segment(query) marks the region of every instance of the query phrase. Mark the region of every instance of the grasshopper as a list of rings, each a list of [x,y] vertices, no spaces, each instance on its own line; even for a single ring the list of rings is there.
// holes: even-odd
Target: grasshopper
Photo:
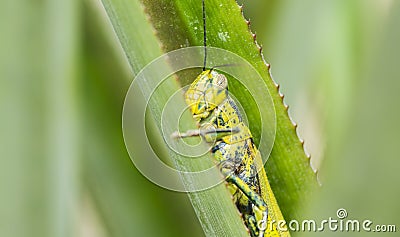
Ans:
[[[225,75],[217,72],[214,68],[206,70],[207,49],[206,44],[206,29],[205,0],[202,0],[203,12],[204,40],[204,64],[202,73],[196,78],[184,95],[186,103],[189,107],[191,112],[199,127],[197,130],[190,130],[183,133],[175,132],[172,136],[176,138],[182,138],[196,136],[201,136],[208,142],[213,144],[211,151],[219,165],[219,169],[226,179],[228,188],[239,211],[242,215],[243,220],[252,237],[290,236],[289,232],[279,230],[285,225],[277,227],[279,222],[284,220],[268,181],[263,165],[260,154],[253,140],[252,135],[248,127],[244,122],[235,102],[228,94],[228,81]]]

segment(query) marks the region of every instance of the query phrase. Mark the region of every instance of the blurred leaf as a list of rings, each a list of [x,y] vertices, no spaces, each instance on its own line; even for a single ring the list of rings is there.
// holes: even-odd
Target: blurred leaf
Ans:
[[[0,97],[1,116],[0,129],[0,148],[2,163],[0,170],[1,177],[0,218],[0,236],[76,236],[76,208],[79,196],[79,176],[78,153],[79,129],[77,112],[76,79],[79,72],[77,63],[79,20],[77,1],[55,1],[40,1],[33,4],[27,1],[1,1],[0,6],[1,28],[0,59],[1,76]]]
[[[363,39],[358,39],[365,46],[361,48],[363,55],[367,55],[360,67],[363,71],[355,71],[360,74],[357,90],[353,94],[352,100],[348,101],[351,112],[347,115],[349,124],[345,137],[337,133],[330,134],[330,139],[336,141],[328,151],[326,161],[323,166],[325,173],[323,189],[316,202],[312,214],[326,220],[329,216],[335,217],[337,208],[346,208],[348,215],[347,220],[372,221],[371,230],[377,225],[397,225],[397,233],[399,227],[400,219],[398,213],[400,209],[398,202],[400,195],[396,182],[400,178],[398,170],[400,163],[398,157],[399,138],[398,138],[400,111],[398,106],[400,85],[398,78],[398,66],[400,51],[398,44],[400,40],[400,32],[398,25],[400,18],[400,2],[394,0],[391,9],[387,14],[388,23],[385,27],[381,25],[367,24],[374,27],[367,30],[375,33],[382,32],[375,40],[370,42],[371,38]],[[379,15],[384,5],[371,5],[362,17],[363,22],[367,23]],[[346,233],[346,236],[377,236],[375,231],[367,232],[363,230],[359,232]],[[331,230],[316,234],[314,236],[332,236]],[[342,126],[340,123],[330,123],[331,129]]]

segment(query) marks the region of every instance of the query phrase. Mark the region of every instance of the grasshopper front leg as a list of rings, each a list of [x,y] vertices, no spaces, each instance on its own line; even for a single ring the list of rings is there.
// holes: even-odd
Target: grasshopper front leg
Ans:
[[[175,139],[189,137],[200,136],[204,138],[207,142],[213,142],[217,140],[219,140],[223,137],[229,135],[233,133],[237,133],[241,130],[237,127],[233,128],[219,128],[209,127],[211,128],[203,129],[189,130],[183,133],[181,133],[177,131],[171,134],[171,137]]]

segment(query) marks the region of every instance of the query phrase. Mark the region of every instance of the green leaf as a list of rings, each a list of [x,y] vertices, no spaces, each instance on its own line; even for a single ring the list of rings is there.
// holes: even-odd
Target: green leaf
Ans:
[[[287,111],[288,107],[283,102],[283,96],[279,93],[279,89],[272,79],[267,66],[260,53],[260,48],[256,43],[247,23],[241,12],[241,8],[233,1],[226,1],[206,0],[207,28],[207,38],[208,46],[218,47],[235,53],[244,58],[253,65],[265,80],[274,102],[277,119],[277,128],[273,151],[266,165],[266,169],[270,179],[271,185],[281,207],[283,213],[286,218],[300,218],[301,209],[309,196],[311,191],[318,186],[315,174],[309,165],[309,158],[305,155],[303,147],[296,133],[296,127],[289,118]],[[202,7],[200,1],[157,1],[143,0],[144,4],[152,22],[165,49],[169,51],[184,46],[202,45],[203,41],[202,20]],[[231,85],[230,90],[242,104],[246,104],[239,96],[241,92]],[[257,115],[251,116],[251,110],[246,110],[249,120]],[[221,33],[227,34],[229,38],[225,40],[221,39]],[[250,85],[254,82],[245,78],[246,84]],[[257,129],[252,129],[252,133],[257,137]],[[266,94],[259,94],[254,97],[262,97]],[[191,77],[183,80],[191,80]],[[181,82],[186,85],[187,81]]]
[[[173,192],[160,188],[149,181],[135,169],[126,151],[124,144],[121,123],[122,104],[132,76],[129,66],[101,3],[90,1],[84,11],[84,39],[82,48],[85,57],[82,61],[83,74],[81,79],[83,112],[82,140],[85,141],[82,170],[84,181],[85,213],[93,200],[94,215],[99,214],[98,224],[93,227],[97,236],[204,236],[203,232],[187,195],[183,193]],[[145,18],[140,8],[136,8],[135,16],[140,20],[140,13]],[[147,153],[138,153],[137,155],[147,157]]]
[[[141,8],[135,1],[128,1],[122,0],[108,1],[104,0],[103,3],[109,16],[126,55],[132,68],[135,73],[152,59],[161,54],[159,45],[153,33],[152,28],[142,15],[134,11]],[[206,234],[211,235],[244,236],[248,235],[243,223],[240,218],[237,211],[232,202],[227,190],[224,186],[217,186],[215,188],[191,194],[191,199]],[[169,94],[167,92],[154,96],[155,103],[151,106],[154,108],[152,112],[160,111],[167,98],[165,96]],[[209,164],[197,162],[193,164],[190,162],[182,167],[186,169],[199,170],[212,165],[210,156]],[[180,88],[176,82],[169,80],[164,86],[164,90],[171,92],[175,91]],[[141,136],[137,141],[138,143],[138,148],[135,152],[142,154],[140,142],[144,140]],[[185,123],[190,124],[195,127],[194,121],[187,115]],[[168,123],[172,126],[175,122],[177,118],[169,118]],[[201,183],[201,180],[195,180],[192,182]],[[176,161],[180,157],[173,157]],[[160,114],[155,114],[156,117],[160,117]],[[231,226],[231,228],[226,228],[226,226]]]
[[[286,219],[300,218],[307,199],[314,188],[318,186],[315,174],[309,165],[309,161],[297,136],[295,127],[289,117],[278,88],[271,78],[268,67],[264,61],[238,5],[233,0],[223,2],[214,0],[207,0],[207,35],[208,45],[228,50],[237,54],[252,64],[265,81],[272,98],[276,112],[276,137],[270,157],[266,165],[267,174],[281,209]],[[165,52],[184,47],[202,45],[203,38],[201,1],[166,1],[144,0],[142,2],[150,21],[149,23],[140,12],[142,6],[137,1],[121,0],[103,0],[104,5],[134,73],[136,73],[153,59]],[[247,235],[245,229],[225,187],[221,185],[208,190],[189,194],[194,208],[207,235],[219,235],[240,236]],[[246,105],[245,109],[251,130],[255,138],[260,136],[258,129],[260,125],[257,113],[252,111],[252,106],[238,84],[230,82],[230,92],[235,95],[241,104]],[[162,107],[168,99],[168,95],[180,87],[175,81],[169,80],[163,86],[163,93],[155,94],[152,99],[151,112],[159,129]],[[198,170],[212,165],[211,161],[189,162],[178,155],[172,154],[171,158],[184,170]],[[180,122],[194,128],[195,124],[186,112]],[[195,78],[186,75],[185,79],[181,74],[179,79],[182,86],[189,83]],[[177,117],[167,117],[165,124],[173,126],[176,122]],[[248,78],[244,78],[245,85],[258,86]],[[263,98],[267,92],[260,92],[254,97]],[[194,183],[201,183],[201,180],[189,180]],[[191,177],[183,177],[187,182]],[[156,36],[152,33],[155,28]]]

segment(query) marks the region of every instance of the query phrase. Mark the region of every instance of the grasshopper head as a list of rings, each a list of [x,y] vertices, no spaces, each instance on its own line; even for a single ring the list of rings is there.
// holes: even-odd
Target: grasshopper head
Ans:
[[[212,70],[207,70],[202,72],[190,86],[186,92],[185,97],[186,102],[189,106],[194,118],[199,122],[203,119],[207,118],[212,111],[227,98],[228,94],[227,87],[228,87],[228,83],[227,79],[224,75]]]

